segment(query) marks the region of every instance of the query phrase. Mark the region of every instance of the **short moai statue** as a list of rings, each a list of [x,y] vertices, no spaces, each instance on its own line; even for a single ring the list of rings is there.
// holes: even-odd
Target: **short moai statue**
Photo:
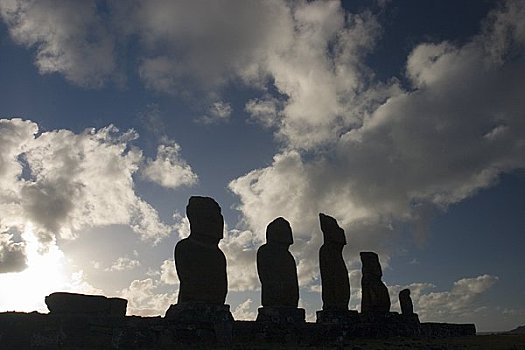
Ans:
[[[389,312],[391,304],[388,290],[384,283],[381,281],[382,273],[381,267],[379,261],[378,255],[373,252],[361,252],[360,255],[362,263],[362,271],[361,286],[362,290],[361,311],[363,313],[368,313],[385,314]]]
[[[174,251],[175,265],[180,284],[177,304],[170,306],[165,317],[175,322],[189,323],[198,332],[201,326],[204,329],[211,327],[215,330],[216,341],[220,343],[228,343],[232,336],[233,318],[229,310],[229,305],[224,305],[227,292],[226,258],[218,246],[219,242],[223,237],[224,222],[220,207],[214,199],[209,197],[192,196],[186,208],[186,212],[190,225],[190,235],[177,243]]]
[[[197,303],[224,304],[227,292],[226,260],[223,252],[219,249],[218,244],[223,237],[223,219],[220,206],[210,197],[190,197],[189,203],[186,209],[188,219],[190,223],[190,235],[177,243],[174,254],[176,270],[180,281],[178,303],[197,302]]]
[[[413,304],[412,300],[410,296],[410,290],[408,289],[404,289],[399,292],[399,301],[402,315],[412,315],[414,314],[413,309]]]
[[[321,213],[319,215],[321,229],[323,233],[324,242],[319,251],[320,274],[322,285],[322,292],[323,310],[348,310],[348,305],[350,298],[350,287],[347,268],[342,255],[343,246],[347,244],[344,230],[340,227],[334,218]]]
[[[260,281],[262,286],[261,291],[261,300],[262,306],[259,310],[257,321],[277,321],[286,320],[294,322],[304,322],[304,309],[298,309],[299,291],[296,264],[292,254],[288,251],[289,247],[293,242],[292,231],[289,222],[280,216],[267,226],[266,233],[266,238],[267,242],[258,249],[257,254],[257,269]]]

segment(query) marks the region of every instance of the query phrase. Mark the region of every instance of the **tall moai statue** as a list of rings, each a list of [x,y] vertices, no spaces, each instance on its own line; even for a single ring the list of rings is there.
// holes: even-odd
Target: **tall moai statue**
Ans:
[[[320,272],[322,285],[322,292],[323,310],[348,310],[348,305],[350,298],[350,285],[348,275],[348,271],[342,255],[343,246],[347,244],[344,230],[340,227],[334,218],[321,213],[319,215],[321,231],[323,232],[324,242],[319,251]]]
[[[361,311],[363,313],[389,313],[391,304],[388,289],[381,280],[382,275],[381,264],[380,266],[378,255],[373,252],[361,252],[360,255],[362,263],[362,271],[361,286],[362,290]]]
[[[174,252],[176,270],[180,281],[178,303],[170,306],[166,313],[165,318],[173,322],[179,322],[194,330],[195,337],[199,337],[201,330],[213,329],[215,338],[210,340],[223,344],[230,344],[232,337],[233,318],[229,310],[229,305],[224,305],[227,292],[226,258],[218,246],[219,242],[223,237],[224,222],[220,207],[213,198],[207,197],[192,196],[186,208],[186,212],[190,225],[190,235],[177,243]]]
[[[259,309],[257,321],[267,321],[294,320],[291,322],[304,322],[304,309],[298,309],[299,292],[297,272],[295,260],[288,249],[293,242],[292,231],[289,222],[280,216],[267,226],[266,233],[266,238],[267,242],[258,249],[257,254],[257,270],[262,287],[261,296],[261,302],[263,307]]]
[[[197,303],[224,304],[227,292],[226,260],[223,252],[219,249],[218,244],[223,237],[223,229],[224,223],[220,207],[213,198],[192,196],[186,208],[187,217],[190,223],[190,235],[177,243],[174,254],[176,270],[180,281],[178,303],[197,302]]]

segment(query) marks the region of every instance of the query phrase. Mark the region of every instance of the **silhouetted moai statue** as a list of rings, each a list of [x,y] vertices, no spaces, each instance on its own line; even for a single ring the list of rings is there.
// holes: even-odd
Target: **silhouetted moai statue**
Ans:
[[[262,287],[261,296],[263,307],[259,309],[257,321],[266,321],[270,320],[279,322],[285,319],[295,322],[304,322],[304,309],[298,309],[299,291],[296,264],[294,259],[288,249],[293,242],[292,231],[289,222],[280,216],[267,226],[266,235],[267,243],[261,246],[257,252],[257,268]]]
[[[369,252],[361,252],[360,255],[362,263],[362,273],[361,286],[362,290],[361,311],[363,313],[388,313],[391,305],[390,299],[387,288],[381,280],[382,272],[377,253]]]
[[[323,310],[348,310],[348,305],[350,297],[350,287],[347,268],[342,255],[343,248],[346,243],[345,232],[337,223],[336,219],[321,213],[319,215],[321,229],[324,237],[324,242],[319,251],[320,272],[322,284],[322,290]]]
[[[413,309],[413,304],[412,300],[410,296],[410,290],[408,289],[404,289],[399,292],[399,300],[400,304],[401,312],[404,315],[410,315],[414,314]]]
[[[214,329],[213,338],[200,340],[205,341],[215,341],[222,344],[229,344],[232,338],[233,318],[229,310],[229,305],[224,304],[227,292],[226,258],[217,245],[223,237],[223,230],[224,222],[220,207],[213,198],[192,196],[186,208],[186,212],[190,225],[190,236],[177,242],[174,253],[176,270],[180,281],[178,304],[171,305],[164,318],[177,322],[186,324],[189,329],[194,329],[194,338],[199,338],[202,330]]]
[[[223,252],[219,249],[218,244],[223,237],[223,228],[224,224],[220,206],[212,198],[192,196],[186,209],[188,219],[190,223],[190,236],[178,242],[175,248],[175,264],[180,283],[178,303],[194,302],[216,304],[224,304],[227,292],[226,260]]]
[[[284,218],[280,217],[273,221],[267,226],[266,235],[267,243],[261,246],[257,252],[257,267],[258,273],[262,286],[262,306],[276,306],[297,307],[299,298],[298,280],[295,261],[288,249],[293,242],[292,232],[289,223]]]

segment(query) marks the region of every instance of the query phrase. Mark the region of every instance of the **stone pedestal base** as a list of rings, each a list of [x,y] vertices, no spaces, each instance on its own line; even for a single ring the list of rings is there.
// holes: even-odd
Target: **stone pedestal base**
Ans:
[[[316,323],[321,324],[333,324],[344,325],[355,324],[359,322],[359,315],[357,311],[353,310],[324,310],[316,312]]]
[[[420,323],[417,314],[406,315],[402,315],[396,312],[378,313],[370,312],[360,314],[360,323],[358,329],[358,335],[363,336],[376,337],[378,338],[392,336],[418,336],[421,332]]]
[[[197,340],[203,342],[217,343],[224,345],[231,344],[232,338],[233,322],[234,322],[229,305],[223,305],[200,303],[182,303],[171,305],[168,309],[164,318],[170,322],[174,327],[178,338],[183,340],[187,339],[189,343],[193,343]]]
[[[258,309],[258,315],[256,321],[259,322],[286,325],[284,324],[295,325],[305,324],[305,310],[301,308],[283,307],[262,307]]]

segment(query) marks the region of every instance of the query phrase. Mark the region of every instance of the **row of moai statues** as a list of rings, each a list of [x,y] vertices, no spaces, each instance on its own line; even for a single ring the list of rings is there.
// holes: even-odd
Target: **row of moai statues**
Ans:
[[[175,248],[175,264],[180,283],[178,302],[168,310],[166,317],[186,320],[207,319],[232,320],[229,308],[225,303],[227,288],[226,259],[218,245],[223,236],[224,222],[220,207],[213,198],[195,196],[190,198],[186,209],[190,227],[190,236],[178,242]],[[299,290],[296,263],[289,249],[293,242],[292,228],[286,219],[279,217],[268,225],[266,231],[266,243],[257,250],[257,269],[262,288],[261,295],[261,306],[258,313],[257,321],[271,321],[304,322],[305,316],[304,309],[298,308]],[[346,240],[345,233],[334,218],[320,213],[319,217],[324,239],[324,243],[319,250],[319,256],[322,291],[323,310],[318,313],[318,323],[324,312],[332,315],[344,315],[349,313],[350,287],[347,268],[342,253]],[[362,289],[361,313],[389,313],[391,304],[387,288],[381,280],[382,272],[377,253],[361,251],[362,271],[361,285]],[[413,308],[409,290],[405,289],[399,294],[402,314],[413,314]]]

